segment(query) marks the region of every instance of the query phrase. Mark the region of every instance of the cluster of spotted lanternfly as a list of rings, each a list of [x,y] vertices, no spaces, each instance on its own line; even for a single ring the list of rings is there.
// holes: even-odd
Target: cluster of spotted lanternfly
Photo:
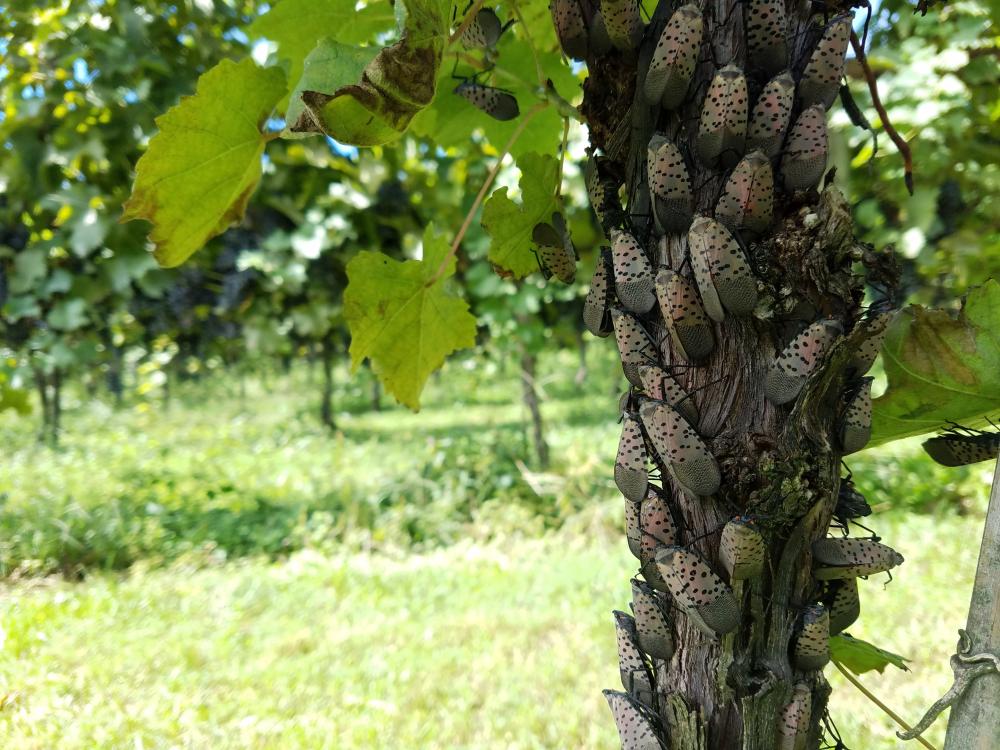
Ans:
[[[453,92],[496,120],[505,121],[516,118],[519,114],[518,100],[511,93],[502,89],[482,83],[479,78],[489,74],[495,65],[497,54],[497,45],[502,35],[512,23],[502,24],[500,18],[492,8],[480,8],[464,28],[459,38],[460,43],[466,50],[481,50],[483,54],[482,67],[474,76],[458,76],[461,80]],[[471,0],[465,11],[472,7]]]
[[[622,433],[615,465],[615,482],[624,496],[628,546],[638,560],[641,577],[632,580],[632,615],[615,611],[622,691],[605,691],[625,750],[653,750],[668,746],[657,707],[656,670],[674,656],[674,617],[677,612],[712,640],[737,630],[742,616],[733,585],[762,575],[767,559],[767,545],[754,515],[739,515],[719,530],[719,572],[686,544],[669,498],[649,471],[651,457],[690,498],[715,495],[722,481],[720,466],[697,430],[699,410],[662,359],[645,317],[658,306],[674,351],[692,367],[703,363],[715,351],[715,323],[752,315],[758,303],[758,286],[744,243],[765,234],[772,224],[776,185],[789,196],[818,187],[827,163],[826,112],[839,92],[854,16],[822,17],[816,45],[792,66],[783,0],[750,0],[742,5],[753,80],[736,64],[719,65],[703,98],[690,156],[664,134],[654,134],[648,143],[645,171],[651,213],[663,262],[669,239],[686,238],[687,255],[679,268],[655,267],[619,199],[621,184],[597,155],[586,170],[588,194],[612,246],[602,249],[584,308],[584,323],[595,336],[614,335],[630,388],[621,401]],[[903,561],[898,553],[875,538],[844,537],[822,538],[811,547],[817,596],[800,614],[789,652],[793,667],[803,673],[821,669],[830,659],[828,638],[850,626],[860,615],[857,578],[893,569]],[[696,4],[678,6],[662,28],[646,70],[638,70],[638,88],[649,109],[674,111],[696,94],[688,90],[705,40],[705,20]],[[636,0],[602,0],[582,6],[575,0],[550,0],[550,9],[562,48],[567,57],[592,60],[612,50],[636,50],[648,32]],[[871,435],[871,377],[867,378],[894,312],[874,307],[862,322],[867,335],[853,356],[836,437],[843,455],[862,449]],[[766,375],[764,394],[775,406],[794,402],[843,330],[839,321],[824,318],[805,327],[777,356]],[[811,722],[811,689],[805,680],[798,682],[777,726],[782,750],[803,747]],[[573,271],[564,226],[539,225],[535,237],[542,269],[571,280]],[[688,158],[728,175],[712,215],[696,215]],[[846,532],[848,522],[871,511],[848,477],[842,483],[834,518]]]

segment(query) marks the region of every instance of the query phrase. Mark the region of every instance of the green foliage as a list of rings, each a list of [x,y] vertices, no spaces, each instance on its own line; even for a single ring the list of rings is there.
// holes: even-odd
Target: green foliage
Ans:
[[[476,322],[464,301],[446,291],[443,284],[455,272],[455,260],[446,239],[436,233],[431,224],[424,233],[422,259],[399,262],[378,253],[361,253],[348,264],[347,271],[350,284],[344,296],[345,316],[352,328],[350,352],[355,372],[364,359],[371,359],[375,371],[390,392],[402,403],[415,410],[419,409],[419,395],[430,373],[441,366],[448,355],[475,342]]]
[[[123,220],[146,219],[155,225],[149,237],[157,245],[154,254],[161,265],[169,267],[181,264],[211,238],[242,217],[248,201],[260,178],[261,158],[266,140],[262,127],[285,90],[284,75],[277,69],[261,69],[249,58],[238,64],[225,60],[199,78],[197,92],[156,120],[159,131],[138,163],[132,195],[123,207]]]
[[[485,204],[482,217],[482,227],[492,237],[488,258],[492,264],[508,271],[518,279],[538,270],[538,262],[532,252],[533,243],[532,232],[538,222],[551,222],[552,213],[560,209],[558,179],[559,163],[554,157],[529,152],[518,159],[517,165],[521,173],[520,179],[521,201],[520,205],[509,199],[507,187],[496,190]]]
[[[887,666],[891,665],[905,671],[909,671],[906,658],[885,650],[865,641],[844,633],[830,637],[830,652],[832,660],[843,666],[856,674],[860,674],[874,670],[882,673]]]
[[[990,281],[968,294],[958,315],[954,316],[948,311],[912,306],[902,312],[891,328],[882,351],[884,366],[888,380],[888,391],[873,403],[872,445],[941,429],[950,421],[975,426],[1000,407],[1000,335],[1000,283]]]

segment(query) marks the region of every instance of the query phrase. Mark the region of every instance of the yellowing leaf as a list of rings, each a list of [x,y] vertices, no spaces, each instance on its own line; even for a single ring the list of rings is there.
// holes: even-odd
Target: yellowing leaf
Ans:
[[[302,74],[304,61],[322,38],[326,37],[345,44],[357,44],[371,40],[379,33],[391,30],[394,26],[394,12],[391,4],[382,0],[374,0],[361,9],[356,9],[356,0],[281,0],[265,14],[257,18],[249,28],[250,37],[263,37],[278,43],[278,57],[290,61],[289,81],[296,82]]]
[[[520,278],[538,270],[538,262],[532,250],[532,233],[535,225],[541,221],[550,222],[552,214],[559,208],[557,197],[558,161],[551,156],[528,152],[518,159],[517,164],[520,170],[521,205],[516,204],[507,195],[507,187],[501,188],[494,192],[484,206],[481,223],[484,229],[492,238],[488,256],[490,262]]]
[[[405,9],[399,42],[380,50],[358,76],[353,64],[328,67],[325,80],[316,80],[314,89],[302,90],[299,98],[303,106],[298,118],[289,125],[292,132],[324,134],[344,143],[360,146],[372,146],[387,143],[400,137],[416,114],[434,99],[437,73],[440,66],[448,30],[447,10],[451,3],[440,0],[400,0]]]
[[[350,355],[355,369],[367,358],[371,359],[373,368],[388,390],[402,403],[414,410],[419,409],[419,396],[430,373],[442,365],[446,357],[455,350],[473,345],[477,325],[465,301],[444,291],[445,280],[455,272],[454,257],[448,257],[449,246],[445,238],[435,234],[431,224],[424,233],[422,260],[397,261],[377,252],[361,252],[347,264],[348,285],[343,296],[344,314],[351,331]]]
[[[249,59],[237,64],[226,59],[200,77],[195,95],[186,98],[155,121],[159,128],[137,165],[132,195],[124,206],[122,221],[144,219],[154,223],[150,238],[155,244],[155,257],[164,267],[178,266],[214,236],[242,217],[247,203],[260,178],[264,145],[263,124],[286,90],[283,72],[274,68],[262,69]]]
[[[957,317],[948,311],[912,306],[902,311],[888,333],[882,353],[888,384],[887,392],[873,403],[872,445],[938,430],[951,421],[975,427],[984,417],[1000,410],[1000,284],[992,280],[970,291]]]

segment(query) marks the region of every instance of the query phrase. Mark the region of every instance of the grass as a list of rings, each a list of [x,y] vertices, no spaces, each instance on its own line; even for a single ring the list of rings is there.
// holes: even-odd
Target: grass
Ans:
[[[357,554],[334,557],[304,550],[274,564],[259,559],[196,570],[178,568],[96,577],[84,585],[49,578],[9,589],[4,598],[6,638],[0,661],[0,690],[9,692],[0,720],[5,749],[186,748],[614,748],[615,733],[599,689],[616,685],[612,608],[624,607],[631,559],[602,523],[582,525],[536,540],[460,544],[420,555]],[[890,513],[877,518],[878,528],[908,559],[888,589],[875,579],[862,584],[863,617],[854,634],[911,657],[913,671],[863,675],[864,683],[911,721],[948,687],[955,632],[964,622],[982,520],[973,517],[917,518]],[[832,713],[849,747],[859,750],[899,748],[890,723],[831,667],[826,668],[835,688]],[[928,734],[940,742],[944,722]]]
[[[599,689],[616,685],[612,609],[626,605],[627,576],[635,567],[621,540],[620,500],[608,471],[617,440],[614,391],[620,382],[609,356],[592,356],[592,374],[579,389],[569,381],[573,357],[546,357],[541,378],[553,467],[542,473],[533,464],[515,374],[478,359],[455,362],[429,386],[422,413],[369,410],[364,380],[343,386],[338,396],[337,431],[330,433],[315,423],[315,389],[304,372],[247,381],[247,395],[222,377],[183,386],[169,407],[139,401],[119,411],[76,397],[67,415],[67,432],[58,450],[35,445],[29,421],[0,414],[0,438],[7,449],[0,470],[0,563],[9,578],[0,584],[0,733],[4,750],[180,748],[605,748],[615,746],[615,733]],[[863,618],[852,634],[912,658],[913,673],[864,674],[863,681],[905,717],[915,720],[950,684],[949,656],[967,609],[989,474],[983,467],[954,471],[932,465],[910,440],[852,459],[856,482],[877,510],[870,524],[908,559],[886,591],[877,579],[863,584]],[[888,721],[830,667],[834,719],[853,750],[899,748]],[[928,734],[940,742],[944,721]]]

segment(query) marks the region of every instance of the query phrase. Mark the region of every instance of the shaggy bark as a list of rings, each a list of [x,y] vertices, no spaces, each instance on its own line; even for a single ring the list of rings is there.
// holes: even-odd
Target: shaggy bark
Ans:
[[[811,542],[826,535],[838,493],[840,457],[834,440],[848,359],[864,335],[854,327],[860,318],[865,279],[851,271],[856,262],[868,267],[868,279],[892,288],[893,262],[855,241],[849,207],[829,176],[824,190],[792,195],[782,192],[778,167],[772,230],[746,249],[758,279],[761,301],[753,317],[729,318],[715,326],[716,348],[704,365],[675,370],[678,380],[693,397],[701,417],[696,427],[720,465],[723,487],[714,497],[691,500],[659,466],[664,486],[687,531],[683,542],[721,573],[718,545],[720,527],[737,513],[754,512],[769,549],[764,575],[733,587],[743,615],[740,629],[715,641],[706,637],[679,611],[674,618],[676,652],[670,662],[655,662],[658,711],[670,750],[772,750],[779,747],[779,718],[796,682],[806,682],[812,690],[811,728],[806,748],[819,748],[821,723],[830,689],[820,671],[804,673],[793,669],[788,651],[802,608],[816,600],[816,585],[811,576]],[[653,132],[661,132],[678,144],[685,155],[694,188],[695,212],[711,216],[729,171],[708,168],[694,155],[701,101],[715,71],[732,62],[748,72],[751,106],[770,76],[756,74],[746,57],[745,14],[748,4],[729,0],[701,2],[706,29],[699,62],[685,102],[676,113],[648,107],[642,99],[642,78],[661,31],[675,6],[661,1],[637,52],[613,52],[590,62],[582,112],[587,121],[593,151],[606,155],[624,179],[632,232],[645,246],[653,265],[681,269],[687,252],[686,236],[669,235],[662,244],[651,224],[645,172],[646,147]],[[793,405],[773,406],[762,390],[768,366],[796,332],[820,317],[837,319],[850,334],[839,340]],[[814,12],[835,15],[838,7],[826,3],[820,12],[804,2],[787,6],[790,67],[797,79],[820,33],[810,20]],[[663,366],[687,364],[664,335],[660,353]],[[666,330],[657,305],[641,320],[651,333]]]

